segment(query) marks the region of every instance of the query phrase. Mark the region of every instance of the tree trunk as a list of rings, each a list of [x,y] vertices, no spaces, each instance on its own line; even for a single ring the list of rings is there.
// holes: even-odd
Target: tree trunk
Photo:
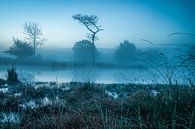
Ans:
[[[36,39],[34,39],[33,42],[33,48],[34,50],[33,51],[33,55],[35,59],[36,55]]]
[[[92,36],[92,56],[93,60],[93,64],[94,66],[96,61],[95,58],[95,32]]]

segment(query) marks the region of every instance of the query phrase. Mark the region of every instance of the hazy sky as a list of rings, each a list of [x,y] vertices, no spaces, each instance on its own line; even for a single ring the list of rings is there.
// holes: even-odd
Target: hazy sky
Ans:
[[[79,13],[86,14],[96,14],[99,18],[99,24],[102,25],[105,30],[98,34],[99,39],[96,43],[97,47],[115,47],[120,41],[127,40],[136,43],[137,46],[144,46],[145,42],[141,41],[141,39],[147,39],[159,43],[169,43],[170,39],[166,37],[171,33],[178,32],[195,33],[195,0],[89,0],[19,0],[0,0],[0,46],[9,46],[12,42],[12,37],[24,39],[23,30],[23,24],[26,22],[34,22],[39,24],[47,41],[44,45],[46,47],[71,47],[75,42],[86,38],[88,32],[85,27],[72,19],[72,15]]]

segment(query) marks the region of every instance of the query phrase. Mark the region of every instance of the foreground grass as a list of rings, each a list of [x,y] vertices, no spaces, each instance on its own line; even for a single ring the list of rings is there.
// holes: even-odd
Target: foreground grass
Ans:
[[[15,129],[19,128],[24,129],[171,129],[183,128],[186,129],[191,129],[195,128],[195,87],[172,85],[173,86],[165,85],[147,85],[129,84],[125,85],[121,84],[113,84],[107,85],[83,83],[58,84],[54,83],[47,84],[37,84],[28,86],[21,84],[14,86],[9,86],[9,92],[4,93],[0,92],[0,112],[15,112],[20,114],[20,122],[14,122],[8,121],[0,123],[0,128],[6,129]],[[35,100],[36,105],[32,106],[28,106],[28,101]],[[47,97],[50,101],[42,98]],[[22,93],[19,95],[13,95],[17,93]],[[25,102],[27,106],[23,106]],[[38,87],[36,87],[37,85],[42,85]]]

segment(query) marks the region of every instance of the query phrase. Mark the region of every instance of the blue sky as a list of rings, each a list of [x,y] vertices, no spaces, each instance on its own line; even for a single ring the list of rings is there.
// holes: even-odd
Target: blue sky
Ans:
[[[98,34],[99,39],[96,43],[97,47],[102,47],[106,48],[111,47],[116,47],[118,43],[124,40],[128,40],[134,43],[138,46],[144,46],[147,44],[140,39],[147,39],[157,43],[162,43],[167,44],[173,42],[172,39],[166,37],[171,33],[176,32],[195,33],[195,11],[195,0],[0,0],[0,46],[8,46],[12,44],[12,38],[14,37],[24,39],[23,30],[23,24],[26,22],[34,22],[39,24],[47,41],[44,45],[44,47],[72,47],[73,44],[78,41],[86,38],[88,31],[80,24],[72,19],[72,15],[79,13],[84,14],[96,14],[99,18],[99,24],[102,25],[105,30]]]

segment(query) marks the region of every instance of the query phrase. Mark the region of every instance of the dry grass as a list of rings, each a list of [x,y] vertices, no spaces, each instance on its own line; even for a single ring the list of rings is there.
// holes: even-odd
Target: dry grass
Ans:
[[[194,118],[195,112],[195,87],[172,85],[173,86],[163,85],[135,85],[131,84],[127,85],[113,85],[99,86],[87,83],[79,83],[79,86],[73,86],[70,90],[64,91],[57,89],[49,89],[45,87],[35,89],[31,87],[19,89],[24,93],[19,97],[12,97],[7,94],[1,94],[4,98],[6,107],[16,111],[18,105],[13,105],[13,102],[20,100],[19,102],[30,98],[42,98],[45,96],[49,97],[53,99],[53,103],[35,108],[20,109],[19,111],[21,115],[21,121],[17,127],[24,129],[98,129],[168,129],[184,128],[189,129],[195,128],[195,122]],[[120,96],[115,99],[107,94],[105,91],[117,92]],[[61,94],[60,101],[53,98],[53,96]],[[1,111],[9,111],[5,107],[1,105]],[[152,94],[152,90],[156,90],[157,94]],[[2,129],[7,127],[4,123],[1,127]]]

